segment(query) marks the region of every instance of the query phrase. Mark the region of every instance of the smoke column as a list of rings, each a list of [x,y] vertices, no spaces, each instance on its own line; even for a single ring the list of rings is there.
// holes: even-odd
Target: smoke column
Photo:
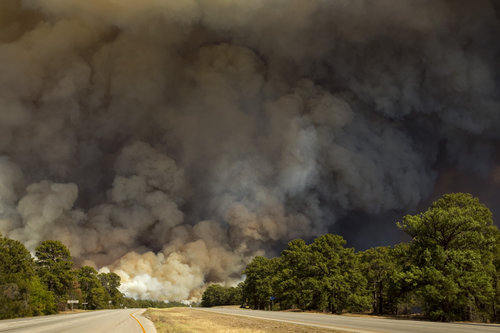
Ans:
[[[128,296],[169,300],[197,300],[206,282],[234,283],[254,255],[274,255],[292,238],[311,239],[359,216],[375,218],[343,227],[356,233],[364,228],[377,229],[376,218],[392,212],[413,212],[438,192],[448,190],[462,178],[482,180],[488,201],[498,205],[500,133],[499,11],[494,1],[426,0],[252,0],[1,0],[0,5],[0,233],[23,242],[32,251],[43,239],[58,239],[68,245],[78,264],[87,264],[119,273]]]

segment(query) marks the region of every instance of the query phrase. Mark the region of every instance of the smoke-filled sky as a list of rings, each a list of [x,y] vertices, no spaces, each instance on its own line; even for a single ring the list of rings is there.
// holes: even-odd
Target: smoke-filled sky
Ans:
[[[392,244],[402,240],[394,223],[403,215],[421,210],[440,194],[452,191],[470,191],[497,212],[500,194],[500,8],[494,0],[251,0],[0,0],[0,233],[23,242],[32,251],[43,239],[58,239],[67,244],[79,265],[87,264],[119,273],[128,296],[171,300],[197,300],[206,282],[235,283],[246,263],[255,255],[276,255],[291,238],[309,239],[326,232],[341,232],[355,248]]]

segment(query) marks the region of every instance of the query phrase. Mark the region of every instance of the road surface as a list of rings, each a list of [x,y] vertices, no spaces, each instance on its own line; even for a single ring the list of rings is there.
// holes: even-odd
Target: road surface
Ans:
[[[258,318],[263,319],[268,319],[286,322],[326,328],[336,329],[349,332],[368,333],[430,333],[467,333],[471,332],[476,333],[500,333],[500,325],[480,324],[454,323],[448,323],[392,319],[372,318],[332,315],[330,314],[322,314],[287,312],[262,311],[226,308],[209,308],[199,310]]]
[[[105,310],[88,312],[71,314],[66,314],[46,316],[26,318],[21,318],[5,320],[0,320],[0,332],[19,333],[157,333],[152,323],[141,315],[146,310],[142,309],[123,309],[121,310]]]

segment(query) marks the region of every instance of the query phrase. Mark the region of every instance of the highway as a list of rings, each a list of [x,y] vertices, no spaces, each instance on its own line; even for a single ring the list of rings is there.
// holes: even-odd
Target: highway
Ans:
[[[348,332],[367,333],[430,333],[467,333],[471,332],[476,333],[496,333],[500,332],[500,325],[479,324],[457,323],[448,323],[391,319],[343,316],[338,315],[306,313],[288,312],[264,311],[249,310],[228,308],[205,308],[196,310],[201,311],[209,311],[219,313],[244,316],[263,319],[267,319],[291,323],[327,328],[335,329]]]
[[[124,309],[120,310],[105,310],[71,314],[64,314],[47,316],[1,320],[0,323],[0,332],[31,333],[157,333],[152,322],[140,315],[146,310],[142,309]]]

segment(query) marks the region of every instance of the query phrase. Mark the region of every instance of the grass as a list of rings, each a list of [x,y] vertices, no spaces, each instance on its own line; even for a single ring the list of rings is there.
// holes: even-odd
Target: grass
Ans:
[[[158,333],[189,333],[193,332],[210,333],[230,333],[228,332],[240,333],[286,332],[297,333],[311,332],[326,333],[337,333],[340,331],[301,325],[284,323],[275,321],[249,318],[229,315],[212,313],[186,308],[171,308],[169,309],[149,309],[143,314],[148,318],[154,322]]]

